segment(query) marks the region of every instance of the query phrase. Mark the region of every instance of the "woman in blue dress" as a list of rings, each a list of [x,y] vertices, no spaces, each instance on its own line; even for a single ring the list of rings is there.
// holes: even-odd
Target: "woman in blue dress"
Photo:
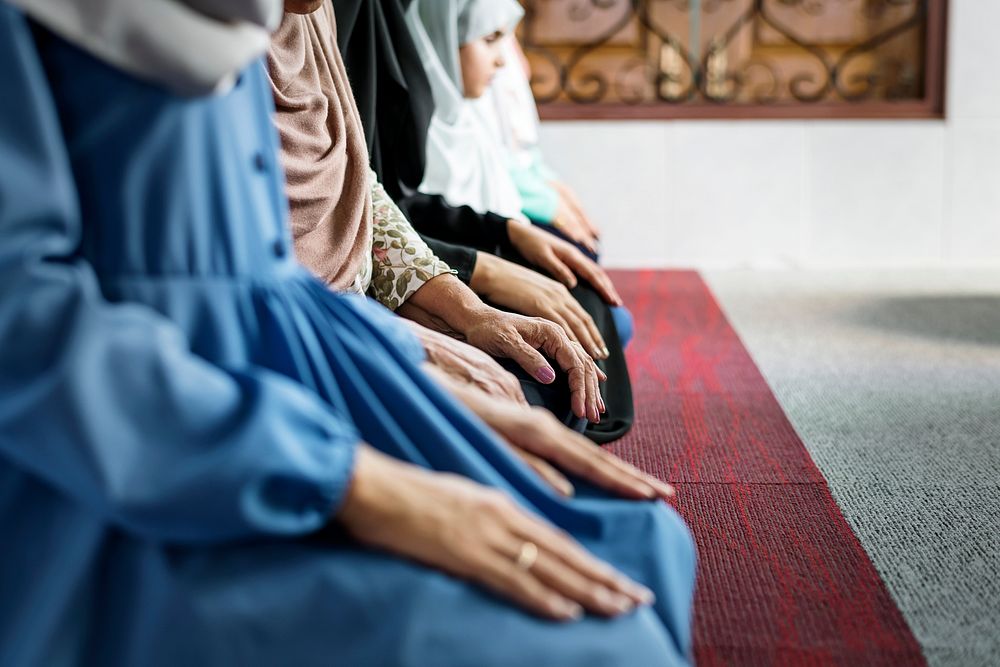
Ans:
[[[281,10],[270,1],[134,0],[129,3],[89,1],[83,21],[62,2],[18,0],[29,16],[0,1],[0,524],[5,548],[0,566],[0,665],[544,665],[678,665],[687,664],[694,557],[691,540],[678,515],[658,501],[621,501],[584,485],[572,501],[553,493],[491,433],[422,372],[420,347],[388,315],[357,297],[335,296],[290,258],[267,79],[257,56],[267,46],[266,30]]]

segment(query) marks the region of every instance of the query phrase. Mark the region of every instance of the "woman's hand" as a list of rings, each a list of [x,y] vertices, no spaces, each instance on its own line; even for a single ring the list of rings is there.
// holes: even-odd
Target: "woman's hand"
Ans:
[[[479,398],[485,396],[483,392],[471,384],[462,381],[444,372],[438,367],[428,363],[422,366],[423,370],[440,384],[448,389],[451,393],[485,421],[492,410],[484,410]],[[567,497],[572,496],[574,492],[573,486],[566,477],[543,459],[516,446],[510,445],[512,450],[534,470],[544,481],[555,489],[557,493]]]
[[[468,343],[493,356],[512,359],[543,384],[551,384],[557,378],[554,371],[539,350],[543,351],[558,364],[568,377],[572,410],[576,416],[597,423],[606,409],[598,384],[608,378],[578,343],[573,343],[559,326],[544,319],[519,315],[485,307],[460,332]]]
[[[543,351],[568,374],[572,410],[575,416],[597,422],[606,409],[597,384],[607,378],[578,343],[574,343],[558,325],[540,318],[531,318],[498,310],[488,306],[469,288],[452,275],[445,274],[436,277],[426,283],[396,310],[398,314],[435,330],[462,339],[491,356],[512,359],[540,382],[550,385],[557,378],[554,371],[539,350]]]
[[[552,226],[569,238],[588,249],[592,253],[596,255],[598,251],[598,241],[576,210],[565,197],[560,196],[558,202],[555,216],[552,221]]]
[[[630,465],[605,450],[598,447],[581,435],[567,428],[545,410],[493,399],[472,385],[457,382],[435,370],[430,372],[460,400],[510,444],[513,450],[551,486],[559,493],[568,496],[573,494],[573,487],[559,469],[574,475],[598,487],[627,498],[638,500],[669,499],[675,495],[674,488]]]
[[[492,410],[484,410],[483,406],[488,404],[491,400],[486,394],[473,385],[446,373],[433,364],[425,363],[422,367],[425,372],[434,379],[485,421]],[[568,497],[573,495],[574,489],[568,479],[551,465],[542,459],[520,448],[511,445],[512,450],[534,470],[540,477],[560,494]]]
[[[562,621],[578,620],[585,611],[611,618],[653,601],[653,593],[592,556],[571,537],[521,508],[503,493],[450,474],[434,473],[394,460],[366,446],[359,447],[351,486],[336,518],[359,542],[414,560],[485,587],[541,616]]]
[[[542,409],[522,406],[507,402],[494,406],[497,417],[484,419],[517,451],[527,453],[530,458],[522,457],[561,493],[569,483],[565,478],[553,484],[550,470],[539,468],[531,459],[536,458],[551,466],[574,475],[598,487],[626,498],[636,500],[671,499],[676,493],[673,487],[654,478],[594,444],[581,435],[568,429],[550,414]]]
[[[571,244],[531,225],[511,219],[508,223],[508,234],[511,242],[525,259],[544,270],[571,289],[576,286],[578,276],[591,284],[608,304],[616,306],[624,305],[610,278],[604,270]]]
[[[474,347],[456,339],[425,327],[410,320],[406,320],[423,345],[429,361],[442,371],[462,382],[471,384],[490,396],[511,400],[520,404],[527,405],[521,386],[516,377],[498,364],[493,358]]]
[[[594,359],[608,359],[609,352],[599,330],[591,317],[563,284],[542,275],[535,271],[484,252],[479,252],[470,285],[476,293],[488,301],[525,315],[541,317],[560,325],[572,341],[580,343]]]
[[[573,211],[583,224],[590,235],[596,240],[600,239],[600,231],[598,227],[586,213],[574,190],[564,183],[557,181],[551,181],[550,184],[559,194],[562,201]]]

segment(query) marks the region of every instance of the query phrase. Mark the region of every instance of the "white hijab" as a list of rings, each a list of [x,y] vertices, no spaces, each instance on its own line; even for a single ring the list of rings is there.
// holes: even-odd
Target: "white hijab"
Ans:
[[[540,121],[529,78],[515,41],[516,37],[512,35],[504,39],[503,50],[505,64],[498,72],[489,90],[477,107],[478,111],[498,128],[500,139],[512,163],[519,168],[528,168],[536,162],[540,139]]]
[[[460,46],[500,30],[512,31],[523,15],[523,10],[515,0],[414,0],[406,14],[407,23],[419,51],[431,85],[435,106],[427,141],[427,164],[420,190],[432,194],[441,194],[452,205],[467,205],[482,213],[488,212],[523,220],[521,199],[509,171],[507,157],[500,141],[499,128],[475,110],[477,102],[464,98],[459,52]]]
[[[164,86],[179,94],[202,95],[226,89],[243,68],[267,49],[270,31],[281,21],[283,0],[8,0],[33,19],[96,57],[136,76]]]

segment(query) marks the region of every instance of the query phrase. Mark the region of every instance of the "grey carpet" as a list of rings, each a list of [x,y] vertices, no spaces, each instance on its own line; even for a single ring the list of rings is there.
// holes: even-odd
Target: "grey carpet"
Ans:
[[[830,485],[833,495],[887,584],[933,667],[1000,665],[1000,272],[842,273],[763,272],[710,272],[705,276]]]

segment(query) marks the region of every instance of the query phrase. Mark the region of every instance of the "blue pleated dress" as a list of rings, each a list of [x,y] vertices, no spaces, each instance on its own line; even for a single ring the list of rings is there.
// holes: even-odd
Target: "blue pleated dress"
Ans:
[[[38,28],[0,1],[0,543],[0,665],[409,665],[422,667],[526,665],[660,666],[688,664],[695,557],[689,533],[677,515],[663,504],[623,502],[592,492],[568,502],[553,495],[476,420],[421,374],[422,350],[386,311],[359,298],[334,295],[309,276],[291,257],[269,91],[263,67],[256,62],[226,96],[191,100],[178,98],[113,69]],[[543,621],[478,588],[438,572],[319,532],[346,492],[357,444],[361,439],[396,457],[433,470],[455,472],[508,492],[521,504],[568,531],[589,549],[657,592],[657,605],[611,621],[590,617],[569,625]]]

